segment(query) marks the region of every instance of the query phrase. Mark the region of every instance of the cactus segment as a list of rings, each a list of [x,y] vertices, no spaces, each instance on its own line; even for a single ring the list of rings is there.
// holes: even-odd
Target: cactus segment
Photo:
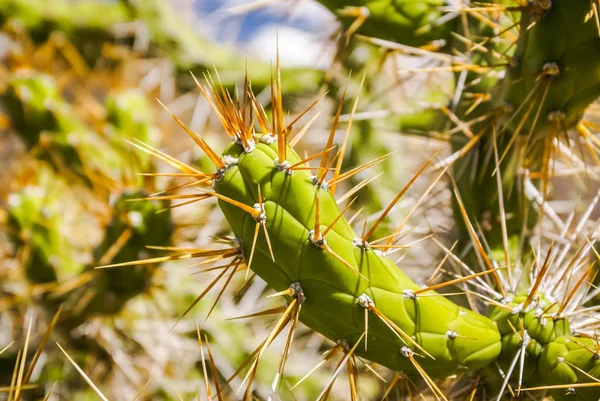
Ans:
[[[479,116],[489,115],[488,119],[471,127],[472,131],[479,137],[478,142],[452,166],[460,193],[467,193],[475,184],[489,197],[468,197],[465,205],[469,215],[483,227],[491,250],[498,255],[508,247],[512,261],[522,256],[519,243],[526,243],[529,230],[535,226],[540,214],[531,193],[541,192],[544,199],[548,187],[550,155],[562,141],[569,142],[567,131],[577,126],[585,110],[600,94],[600,39],[594,18],[590,18],[591,4],[586,0],[553,0],[549,1],[531,1],[516,8],[519,24],[519,32],[512,55],[491,60],[490,64],[509,62],[505,74],[495,85],[492,81],[476,92],[490,93],[490,100],[467,116],[461,108],[457,114],[461,121],[473,120]],[[470,141],[469,137],[453,138],[453,150],[460,152]],[[500,229],[501,214],[507,215],[505,233]],[[493,179],[496,171],[500,172],[501,183]],[[529,173],[539,174],[540,179],[530,179]],[[471,101],[464,101],[464,109],[470,108]],[[499,48],[498,53],[505,54],[508,49]],[[503,236],[509,239],[504,243]]]
[[[517,379],[525,387],[531,387],[547,385],[560,385],[563,387],[550,391],[556,401],[576,400],[581,401],[596,400],[600,393],[597,387],[584,387],[586,383],[597,381],[600,365],[598,354],[599,350],[593,339],[571,335],[569,320],[560,316],[557,302],[540,297],[537,301],[528,301],[526,295],[506,299],[500,306],[492,306],[488,316],[496,323],[502,335],[502,351],[498,359],[498,365],[503,372],[511,372],[513,378]],[[494,369],[487,369],[484,375],[491,386],[496,386],[502,381]],[[515,370],[514,361],[520,359],[523,351],[523,366]],[[568,384],[580,384],[581,388],[569,388]]]
[[[214,185],[216,193],[252,207],[259,204],[259,190],[264,200],[264,217],[275,262],[270,257],[269,243],[263,234],[257,239],[252,269],[277,291],[285,290],[293,282],[300,283],[306,296],[299,319],[332,340],[355,344],[365,330],[364,311],[359,302],[362,295],[368,296],[377,312],[369,314],[369,326],[367,336],[368,349],[358,346],[356,354],[395,370],[414,373],[418,372],[409,359],[402,355],[402,347],[408,346],[416,352],[431,355],[418,362],[430,375],[436,377],[450,374],[460,366],[477,369],[488,364],[496,358],[500,351],[500,336],[494,324],[486,318],[456,305],[432,291],[427,296],[411,295],[420,288],[398,269],[392,260],[376,250],[356,241],[356,235],[343,216],[337,219],[340,211],[333,196],[324,185],[318,186],[306,171],[289,171],[277,167],[278,144],[262,144],[259,137],[255,148],[250,152],[244,151],[244,146],[234,143],[223,152],[223,159],[235,160]],[[218,201],[236,236],[242,241],[245,259],[249,261],[255,232],[256,217],[223,200]],[[319,205],[320,224],[319,229],[322,233],[332,224],[327,234],[317,242],[313,240],[317,196]],[[293,165],[301,160],[289,146],[286,161]],[[380,313],[391,322],[378,318]]]
[[[527,119],[521,130],[524,135],[530,135],[532,143],[554,132],[563,132],[575,126],[582,116],[584,111],[600,94],[600,39],[595,21],[589,17],[591,3],[587,0],[552,0],[547,10],[539,14],[534,7],[521,13],[520,32],[515,52],[503,83],[497,100],[498,104],[508,105],[514,110],[528,103],[527,98],[534,91],[532,101],[536,102],[535,113],[540,117]],[[513,118],[508,122],[511,131],[515,133],[521,118]],[[525,115],[526,107],[522,107],[521,115]]]

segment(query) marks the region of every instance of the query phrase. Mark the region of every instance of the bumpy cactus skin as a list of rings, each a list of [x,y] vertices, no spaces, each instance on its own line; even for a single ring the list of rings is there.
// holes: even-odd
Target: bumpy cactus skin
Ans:
[[[499,366],[506,372],[522,346],[525,346],[525,354],[523,374],[523,382],[527,385],[570,384],[591,382],[593,377],[597,378],[600,371],[600,361],[597,354],[589,351],[597,348],[592,339],[572,336],[568,318],[555,318],[549,315],[557,312],[556,302],[542,298],[523,309],[523,304],[526,300],[526,296],[517,296],[504,302],[509,309],[492,307],[489,313],[490,318],[497,323],[502,336],[502,351],[498,359]],[[597,400],[600,395],[598,388],[590,387],[588,388],[579,388],[572,392],[562,389],[552,390],[551,394],[556,401],[588,401]],[[497,369],[489,368],[484,375],[492,387],[501,382]],[[511,327],[519,327],[522,323],[526,339],[521,338],[521,334],[515,333]]]
[[[525,348],[522,383],[526,385],[559,385],[589,382],[600,373],[600,361],[595,353],[593,339],[572,336],[567,318],[555,318],[556,304],[542,299],[526,302],[526,296],[517,296],[503,300],[506,308],[492,307],[489,313],[490,319],[458,306],[443,297],[421,297],[411,293],[420,289],[390,259],[357,240],[354,232],[343,217],[337,220],[325,238],[326,245],[364,276],[360,276],[314,243],[312,239],[316,200],[318,195],[321,231],[325,230],[339,214],[338,206],[328,188],[318,187],[305,171],[288,171],[277,167],[277,145],[263,140],[250,153],[234,142],[223,153],[228,165],[214,185],[217,193],[245,204],[259,207],[259,189],[263,199],[264,215],[276,263],[271,260],[266,236],[258,237],[252,269],[276,290],[284,290],[294,283],[301,285],[305,298],[300,318],[304,323],[332,340],[355,344],[365,330],[364,310],[358,299],[364,294],[385,315],[435,359],[425,358],[419,362],[430,376],[437,377],[454,374],[460,365],[472,370],[484,368],[484,376],[492,390],[498,391],[502,380],[493,364],[495,360],[506,373],[521,347]],[[360,356],[395,370],[415,375],[415,368],[401,351],[406,345],[418,352],[411,343],[406,344],[387,326],[372,315],[369,321],[368,348],[358,347],[355,352]],[[249,258],[254,237],[255,217],[221,199],[220,205],[235,234],[241,241],[245,257]],[[556,401],[589,401],[598,399],[600,391],[597,386],[570,391],[563,389],[551,390]],[[295,163],[301,159],[288,148],[288,162]],[[522,326],[525,332],[516,333],[513,328]],[[513,370],[511,377],[518,378],[518,370]]]
[[[432,377],[452,374],[460,364],[474,370],[486,365],[496,358],[500,350],[500,336],[494,324],[486,318],[456,305],[443,297],[410,297],[410,292],[419,289],[391,260],[364,246],[357,245],[355,233],[342,216],[326,236],[327,245],[362,274],[363,278],[326,252],[312,243],[309,235],[315,216],[315,196],[319,197],[322,230],[332,223],[340,210],[328,189],[316,187],[308,174],[301,171],[285,172],[276,168],[277,146],[259,143],[252,152],[246,153],[240,145],[232,144],[223,155],[237,160],[214,186],[218,193],[249,205],[258,203],[258,186],[263,194],[267,229],[272,240],[275,263],[271,262],[265,237],[259,238],[252,268],[275,289],[284,290],[297,281],[303,289],[306,297],[300,318],[306,324],[334,341],[345,340],[349,344],[355,344],[364,331],[364,310],[357,302],[362,293],[368,295],[378,309],[406,333],[414,338],[435,360],[427,357],[419,362]],[[415,369],[408,358],[402,355],[401,350],[407,344],[373,315],[370,319],[367,350],[358,346],[356,353],[395,370],[415,373]],[[224,202],[219,203],[235,234],[243,242],[245,257],[249,257],[256,222],[252,216]],[[300,160],[293,150],[288,149],[288,162],[294,163]]]
[[[522,12],[521,30],[513,60],[513,65],[509,68],[499,100],[511,106],[515,109],[521,105],[536,85],[549,84],[548,92],[540,112],[541,117],[534,128],[536,137],[543,136],[548,130],[567,129],[574,126],[581,118],[588,105],[597,98],[600,91],[600,38],[593,18],[589,18],[590,4],[589,0],[553,0],[549,3],[549,9],[539,15],[529,12]],[[531,118],[527,124],[524,133],[528,133],[535,119]],[[519,122],[516,118],[510,127],[514,129]],[[533,26],[527,29],[534,22]]]

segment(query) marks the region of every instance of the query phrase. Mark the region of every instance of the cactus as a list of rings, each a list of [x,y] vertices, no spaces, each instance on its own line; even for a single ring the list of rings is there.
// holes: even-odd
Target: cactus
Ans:
[[[43,131],[50,130],[57,130],[62,123],[67,123],[64,121],[59,121],[51,111],[58,102],[60,96],[51,78],[43,75],[35,77],[31,74],[25,71],[20,73],[20,76],[15,76],[10,84],[4,97],[4,104],[12,117],[14,126],[18,133],[22,133],[22,137],[26,145],[31,148],[37,144]]]
[[[492,151],[494,141],[492,137],[495,132],[503,182],[504,204],[506,213],[513,216],[508,222],[507,232],[509,236],[519,236],[524,226],[529,229],[535,225],[537,210],[533,208],[524,193],[524,185],[519,183],[519,168],[542,173],[542,194],[547,192],[549,153],[554,145],[552,141],[559,141],[564,138],[567,131],[577,125],[588,105],[600,95],[596,77],[600,61],[600,43],[595,23],[587,18],[590,8],[589,2],[584,0],[568,1],[536,2],[520,13],[520,34],[505,77],[492,90],[491,111],[500,113],[491,123],[473,127],[473,132],[483,132],[481,141],[476,147],[480,162],[473,161],[475,153],[455,165],[456,172],[477,166],[479,182],[487,187],[486,192],[498,193],[493,180],[488,179],[497,168],[496,163],[484,161]],[[485,213],[491,214],[491,224],[497,224],[499,207],[497,197],[476,200],[467,210],[480,222]],[[491,244],[492,249],[503,247],[496,233],[495,245]],[[466,145],[467,137],[454,146],[457,150]],[[458,184],[463,194],[469,184],[465,178],[465,184]],[[487,111],[484,109],[469,119]]]
[[[2,100],[12,117],[15,130],[23,140],[29,150],[51,164],[56,171],[69,175],[75,174],[82,183],[91,186],[101,177],[115,181],[119,179],[120,171],[120,157],[116,152],[115,147],[110,145],[105,139],[88,129],[73,111],[58,91],[51,77],[29,70],[18,70],[9,82],[9,86]]]
[[[137,90],[130,89],[126,90],[117,90],[109,92],[105,102],[105,118],[104,135],[110,147],[111,151],[115,152],[125,165],[129,164],[128,168],[119,168],[127,187],[139,187],[143,185],[143,180],[132,175],[134,171],[145,171],[151,168],[151,158],[144,154],[131,153],[127,141],[138,140],[155,147],[159,140],[159,134],[153,124],[152,109],[145,95]]]
[[[152,246],[164,247],[170,245],[173,232],[173,225],[167,203],[158,201],[134,202],[130,200],[148,195],[142,191],[128,192],[116,196],[111,207],[113,218],[104,228],[103,240],[93,251],[92,256],[97,259],[86,266],[82,261],[86,253],[70,240],[64,229],[70,225],[65,216],[67,208],[75,209],[81,207],[69,192],[68,184],[42,163],[38,163],[35,172],[26,178],[26,185],[9,195],[7,201],[7,225],[16,253],[22,255],[23,274],[30,286],[31,298],[30,303],[38,306],[51,316],[56,315],[58,319],[54,331],[57,338],[67,339],[71,349],[76,351],[76,359],[85,364],[93,363],[96,368],[103,365],[109,368],[114,364],[110,357],[110,351],[92,334],[75,334],[94,317],[103,316],[116,317],[129,301],[150,291],[157,264],[142,265],[126,270],[94,270],[97,261],[121,261],[151,256],[159,251],[146,248]],[[44,363],[39,380],[68,382],[73,390],[80,387],[76,382],[76,372],[61,370],[61,361],[54,356]],[[8,386],[17,357],[16,350],[0,356],[0,384]],[[30,350],[29,361],[33,356],[33,350]],[[89,219],[84,213],[80,218]]]
[[[199,85],[220,118],[225,130],[233,140],[220,157],[205,142],[176,119],[213,162],[218,170],[211,175],[214,190],[198,193],[197,199],[216,198],[235,235],[238,253],[252,270],[278,292],[288,297],[288,307],[263,347],[267,347],[284,326],[298,320],[342,346],[350,358],[356,355],[410,376],[421,375],[436,397],[446,398],[433,379],[451,375],[461,366],[476,374],[480,370],[490,389],[501,399],[510,381],[516,380],[519,390],[524,386],[548,386],[556,400],[591,400],[600,396],[600,390],[592,382],[597,380],[599,365],[596,347],[591,339],[573,335],[569,325],[569,318],[562,315],[572,296],[558,305],[537,293],[543,281],[551,284],[559,272],[548,274],[549,258],[535,275],[535,281],[515,289],[492,264],[476,236],[472,239],[478,243],[488,270],[438,285],[420,287],[403,274],[387,256],[394,248],[394,241],[403,224],[381,245],[369,244],[370,236],[404,191],[397,197],[370,229],[358,236],[348,224],[332,195],[339,183],[360,171],[360,167],[343,173],[337,168],[328,180],[326,167],[331,165],[329,151],[335,130],[335,123],[325,149],[315,156],[301,159],[287,143],[287,133],[291,127],[284,124],[278,80],[272,98],[273,120],[270,124],[251,94],[240,103],[253,102],[262,131],[255,133],[244,109],[237,107],[220,88],[207,89]],[[448,285],[471,280],[491,294],[489,318],[455,304],[435,291]],[[306,172],[306,162],[320,156],[320,166],[312,176]],[[251,367],[246,397],[250,395],[253,374],[261,353]],[[459,206],[473,235],[473,230],[459,197]],[[491,286],[480,278],[490,274],[495,285]],[[579,289],[567,286],[565,296]],[[183,165],[181,171],[190,171],[191,167]],[[498,364],[501,374],[492,366]],[[514,369],[520,360],[519,371]]]
[[[255,252],[252,266],[255,272],[276,290],[281,291],[299,285],[295,292],[304,292],[297,301],[302,303],[301,321],[333,340],[355,344],[364,330],[361,307],[384,317],[381,322],[371,322],[367,336],[369,347],[356,349],[356,354],[395,370],[416,373],[409,353],[402,355],[407,346],[431,357],[420,363],[432,376],[448,375],[461,365],[476,369],[493,361],[500,350],[500,339],[493,324],[480,316],[459,307],[442,297],[423,298],[415,302],[414,292],[421,289],[398,270],[393,262],[369,246],[365,239],[356,236],[343,216],[338,218],[340,211],[325,182],[317,187],[307,172],[282,169],[277,169],[277,144],[265,145],[259,136],[255,150],[246,154],[242,146],[235,144],[226,149],[222,155],[225,160],[238,161],[228,167],[223,175],[216,178],[215,191],[219,195],[220,205],[236,236],[244,245],[244,256],[247,261],[254,248]],[[261,224],[269,234],[275,262],[269,261],[269,243],[260,236],[255,248],[248,247],[254,242],[254,224]],[[256,212],[249,213],[222,200],[221,196],[246,205],[256,205]],[[291,166],[302,160],[288,147],[285,160]],[[465,337],[479,338],[478,342],[449,336],[448,332],[456,332]],[[397,329],[391,331],[386,322]],[[264,198],[264,202],[259,199],[259,191]],[[309,266],[319,267],[312,272]],[[318,213],[320,220],[314,222]],[[291,259],[284,255],[295,255]]]

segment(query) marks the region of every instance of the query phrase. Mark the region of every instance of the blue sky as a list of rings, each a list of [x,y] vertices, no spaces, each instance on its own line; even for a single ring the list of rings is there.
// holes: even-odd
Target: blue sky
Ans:
[[[175,0],[176,2],[187,1],[192,3],[197,17],[196,27],[218,40],[236,44],[243,51],[251,52],[259,57],[270,59],[275,55],[275,36],[279,36],[282,64],[324,67],[332,49],[327,44],[327,39],[334,25],[334,16],[316,2],[309,0],[271,0],[271,5],[252,11],[241,11],[240,8],[256,2],[256,0]]]

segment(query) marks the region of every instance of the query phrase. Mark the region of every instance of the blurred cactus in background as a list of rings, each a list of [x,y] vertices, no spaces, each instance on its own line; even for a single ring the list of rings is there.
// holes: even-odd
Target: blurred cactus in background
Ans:
[[[42,165],[39,170],[35,172],[31,171],[33,177],[27,178],[20,192],[11,193],[7,198],[8,218],[8,227],[14,247],[20,250],[25,275],[31,284],[45,284],[57,282],[60,273],[67,277],[80,273],[82,266],[75,260],[72,248],[67,238],[61,232],[65,223],[59,203],[61,199],[60,193],[68,188],[65,182]]]
[[[173,224],[167,202],[162,203],[157,201],[139,202],[134,200],[146,197],[147,193],[140,191],[120,194],[111,206],[113,211],[113,217],[105,228],[104,237],[102,241],[93,253],[95,262],[99,265],[111,263],[120,263],[143,258],[151,257],[157,253],[147,248],[148,246],[165,247],[170,246],[173,233]],[[91,282],[89,291],[94,294],[83,308],[78,304],[77,309],[82,308],[81,316],[85,317],[91,314],[116,314],[128,300],[146,292],[150,287],[155,266],[149,265],[141,265],[126,269],[108,269],[104,271],[96,271],[96,280]]]

